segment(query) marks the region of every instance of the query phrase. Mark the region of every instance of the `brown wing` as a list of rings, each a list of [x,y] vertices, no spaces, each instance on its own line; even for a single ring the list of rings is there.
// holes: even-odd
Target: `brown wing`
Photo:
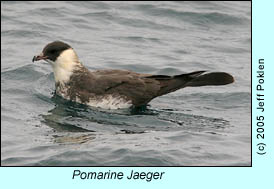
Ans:
[[[205,71],[195,71],[197,72],[192,72],[190,73],[172,76],[162,75],[155,75],[147,76],[146,78],[154,79],[160,82],[160,88],[158,91],[157,96],[159,96],[173,92],[177,90],[185,87],[189,85],[187,84],[194,79],[200,76]]]
[[[141,74],[129,71],[123,70],[100,70],[92,73],[97,76],[95,80],[98,87],[104,90],[99,93],[110,94],[117,94],[122,95],[130,99],[135,106],[140,106],[148,103],[152,99],[156,97],[160,88],[160,82],[154,79],[145,78],[152,75],[147,74]]]
[[[71,90],[74,90],[70,92],[72,100],[77,96],[81,96],[81,102],[87,101],[89,96],[96,95],[110,94],[115,95],[121,95],[132,101],[135,106],[140,106],[146,104],[154,98],[177,90],[189,86],[221,85],[230,83],[234,81],[232,76],[226,73],[218,72],[201,75],[205,72],[203,71],[199,71],[186,74],[176,75],[175,76],[159,75],[141,74],[125,70],[100,70],[93,72],[86,70],[84,75],[82,71],[80,74],[74,74],[74,78],[70,84],[74,86]],[[81,90],[81,95],[76,94]],[[83,98],[87,97],[87,99]]]

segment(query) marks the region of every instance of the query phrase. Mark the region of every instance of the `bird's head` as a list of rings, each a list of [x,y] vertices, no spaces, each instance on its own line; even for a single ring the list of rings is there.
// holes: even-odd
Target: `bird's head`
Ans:
[[[35,61],[44,60],[52,65],[56,82],[65,82],[69,80],[69,78],[74,70],[80,66],[81,66],[81,64],[76,53],[71,46],[63,42],[59,41],[54,41],[54,42],[47,44],[39,55],[33,57],[32,61],[34,62]]]

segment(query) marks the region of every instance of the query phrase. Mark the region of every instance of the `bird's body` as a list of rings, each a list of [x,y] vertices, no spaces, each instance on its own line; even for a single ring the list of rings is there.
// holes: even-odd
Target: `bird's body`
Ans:
[[[56,88],[56,94],[65,98],[65,99],[92,106],[108,109],[117,109],[143,106],[149,103],[154,98],[177,90],[189,86],[222,85],[232,83],[234,80],[232,76],[223,72],[216,72],[204,74],[204,71],[199,71],[186,74],[177,75],[173,76],[142,74],[126,70],[104,70],[90,71],[80,62],[76,53],[69,45],[59,41],[56,41],[49,44],[45,47],[40,55],[34,57],[32,61],[45,60],[51,64],[53,68]]]

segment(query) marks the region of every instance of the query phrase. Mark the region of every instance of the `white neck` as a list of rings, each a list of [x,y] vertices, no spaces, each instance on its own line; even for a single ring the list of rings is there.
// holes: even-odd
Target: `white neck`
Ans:
[[[74,50],[71,48],[62,52],[59,56],[55,61],[56,62],[49,61],[51,64],[53,68],[55,80],[55,82],[65,83],[69,81],[70,77],[75,69],[77,69],[81,64],[79,61],[78,57]]]

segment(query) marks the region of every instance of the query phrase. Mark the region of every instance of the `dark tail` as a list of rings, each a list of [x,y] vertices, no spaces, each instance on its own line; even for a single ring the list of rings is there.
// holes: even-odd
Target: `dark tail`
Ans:
[[[177,90],[186,87],[196,87],[200,86],[217,85],[225,85],[234,82],[234,78],[229,74],[224,72],[215,72],[204,74],[202,74],[206,71],[195,71],[197,72],[192,72],[190,73],[172,76],[160,75],[152,75],[145,78],[149,78],[157,80],[160,82],[160,89],[158,92],[157,96],[160,96]]]
[[[229,84],[234,82],[234,78],[230,74],[223,72],[211,72],[213,73],[209,73],[202,75],[200,75],[194,78],[194,79],[187,83],[187,86],[195,87],[202,86],[219,85],[224,85]]]

